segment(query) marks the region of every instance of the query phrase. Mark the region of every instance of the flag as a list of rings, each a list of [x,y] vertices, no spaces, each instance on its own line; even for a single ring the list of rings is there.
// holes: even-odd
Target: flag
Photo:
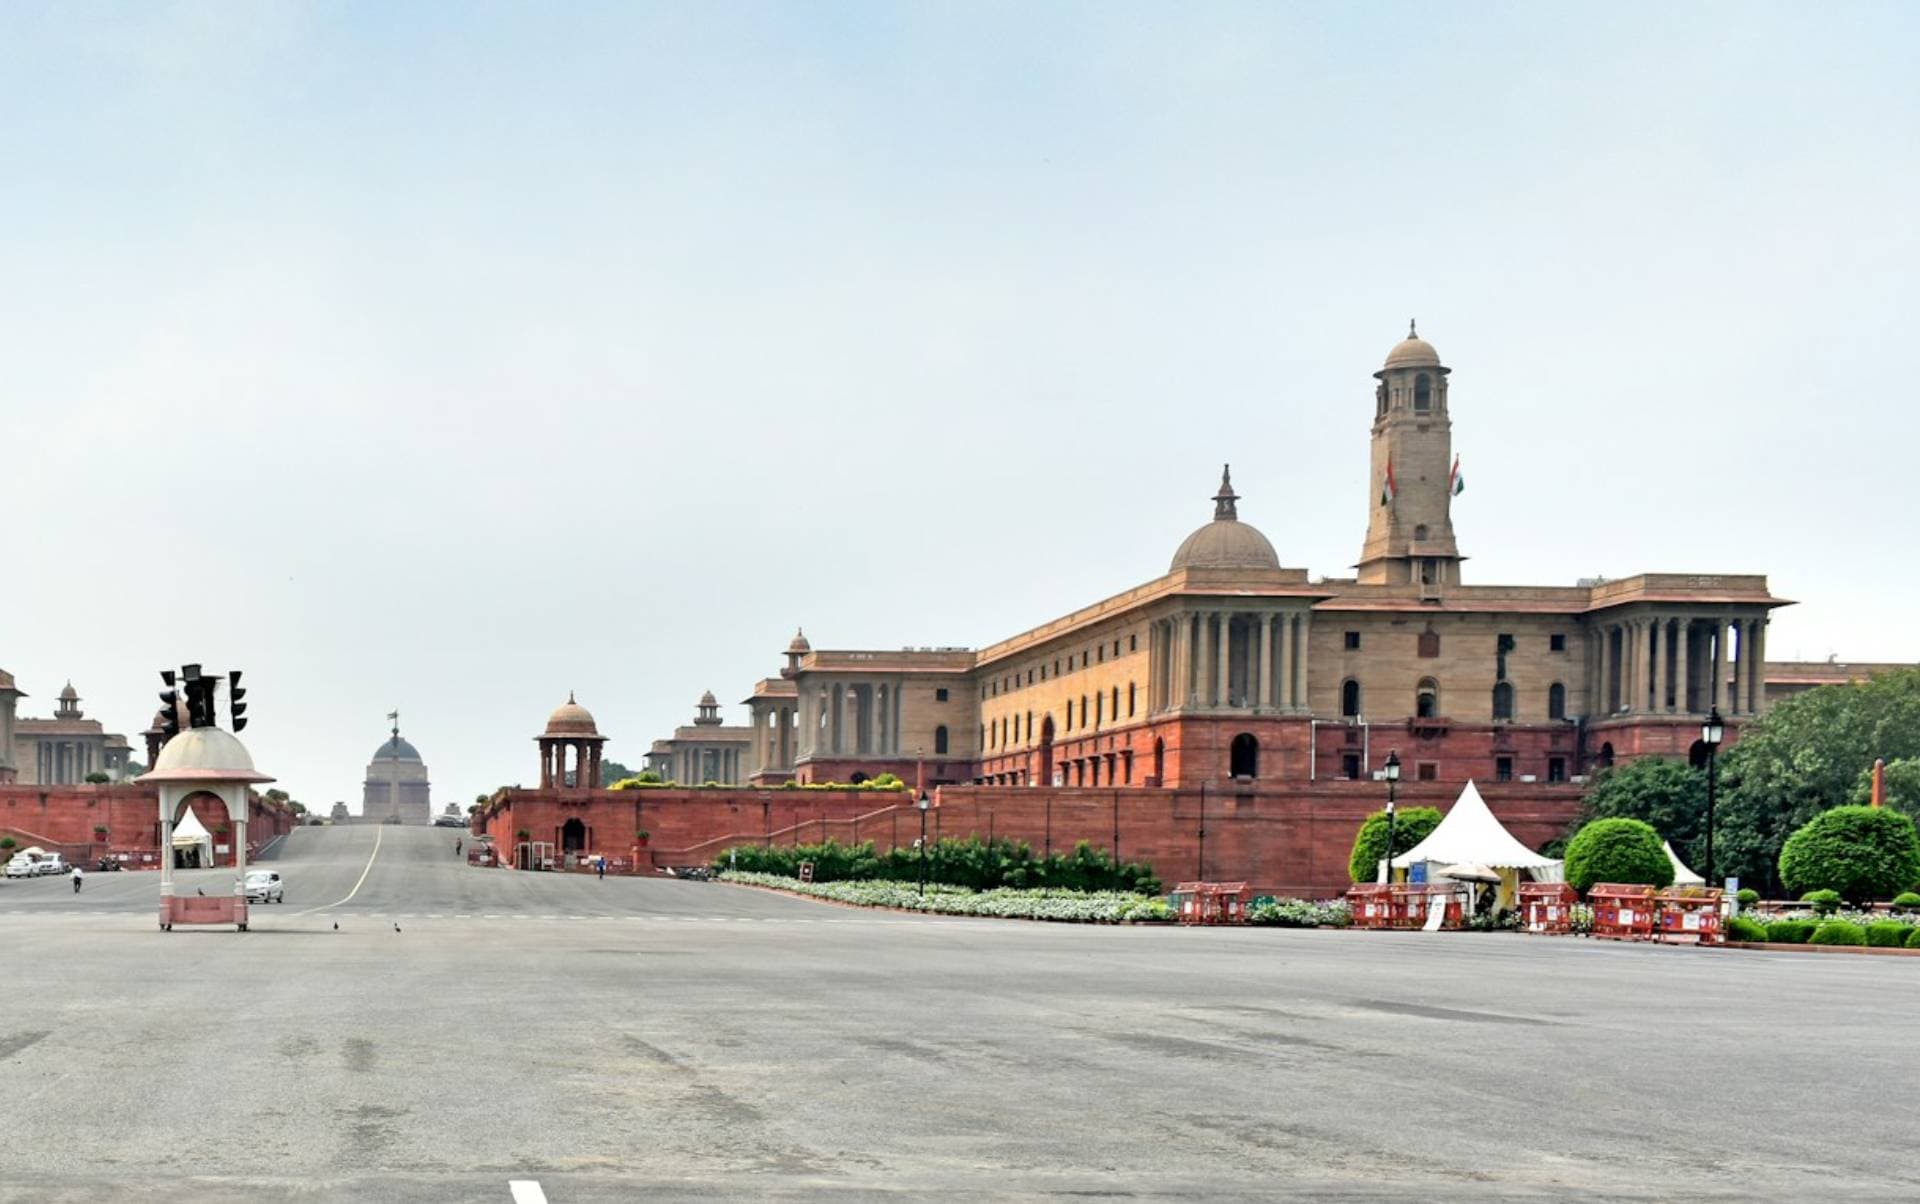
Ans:
[[[1461,472],[1459,457],[1457,453],[1450,473],[1449,490],[1450,495],[1457,496],[1465,490],[1464,478]]]
[[[1397,493],[1391,459],[1389,458],[1386,468],[1380,502],[1382,506],[1391,505]]]

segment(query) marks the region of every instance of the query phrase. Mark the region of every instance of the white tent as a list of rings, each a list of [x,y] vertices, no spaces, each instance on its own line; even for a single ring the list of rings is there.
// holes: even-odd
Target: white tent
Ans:
[[[1512,836],[1491,812],[1472,781],[1468,782],[1450,811],[1428,837],[1392,860],[1393,867],[1403,869],[1429,862],[1432,877],[1445,877],[1445,868],[1465,864],[1503,871],[1497,906],[1510,905],[1521,870],[1529,871],[1538,880],[1558,880],[1562,862],[1532,851]]]
[[[176,853],[196,847],[199,851],[198,865],[203,868],[213,866],[212,836],[189,806],[180,820],[173,825],[172,844]]]
[[[1693,871],[1680,860],[1669,842],[1663,841],[1663,848],[1673,867],[1674,873],[1673,884],[1679,886],[1693,886],[1704,885],[1705,879]]]

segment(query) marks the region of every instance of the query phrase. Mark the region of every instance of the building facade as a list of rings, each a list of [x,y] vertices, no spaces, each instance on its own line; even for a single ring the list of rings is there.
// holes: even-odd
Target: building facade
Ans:
[[[400,736],[396,718],[388,739],[377,748],[366,769],[361,814],[361,822],[427,825],[431,822],[430,782],[427,768],[416,748]]]
[[[1212,497],[1213,516],[1180,545],[1161,576],[981,649],[818,650],[796,637],[779,678],[762,681],[753,694],[752,782],[856,781],[887,771],[919,785],[960,782],[999,786],[1190,787],[1227,781],[1285,783],[1367,778],[1396,750],[1411,781],[1570,782],[1615,759],[1658,753],[1697,758],[1700,718],[1717,707],[1732,732],[1766,707],[1765,644],[1769,612],[1782,605],[1762,575],[1656,573],[1543,587],[1468,583],[1450,507],[1464,486],[1452,448],[1450,367],[1412,330],[1374,374],[1365,530],[1353,576],[1323,578],[1284,564],[1265,534],[1244,519],[1228,472]]]
[[[645,757],[645,766],[666,780],[692,785],[741,785],[746,783],[751,769],[752,728],[724,724],[715,695],[708,690],[697,703],[696,715],[691,724],[676,728],[671,737],[654,741]]]
[[[131,747],[123,734],[107,732],[99,721],[86,717],[71,681],[60,691],[52,718],[39,718],[17,715],[17,700],[28,695],[19,690],[12,676],[0,670],[0,781],[29,785],[68,785],[84,783],[90,774],[103,774],[114,783],[128,779],[132,768]]]

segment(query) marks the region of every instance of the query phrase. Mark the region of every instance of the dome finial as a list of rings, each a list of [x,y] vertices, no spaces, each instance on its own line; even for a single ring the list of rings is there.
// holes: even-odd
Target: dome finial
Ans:
[[[1214,520],[1237,520],[1236,500],[1238,496],[1233,490],[1230,479],[1230,464],[1223,464],[1223,474],[1218,493],[1214,497],[1216,504]]]
[[[568,702],[571,704],[576,704],[574,691],[570,689]]]
[[[1408,339],[1418,338],[1415,319],[1410,318],[1409,323],[1409,330]]]

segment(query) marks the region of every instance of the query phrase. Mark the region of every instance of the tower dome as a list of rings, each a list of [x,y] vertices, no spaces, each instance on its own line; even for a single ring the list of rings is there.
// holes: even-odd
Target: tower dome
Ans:
[[[1219,491],[1214,497],[1216,506],[1214,519],[1188,536],[1178,548],[1171,563],[1170,570],[1201,568],[1276,570],[1282,566],[1270,542],[1259,530],[1237,519],[1237,499],[1230,482],[1230,466],[1223,466],[1223,476]]]
[[[396,733],[378,747],[370,759],[375,761],[390,760],[420,762],[422,758],[414,746]]]
[[[596,723],[592,715],[575,701],[573,694],[570,690],[568,701],[552,712],[547,723],[544,735],[557,737],[576,736],[598,736]]]
[[[1432,345],[1418,336],[1414,322],[1410,320],[1408,336],[1391,349],[1383,365],[1383,371],[1405,368],[1429,367],[1437,369],[1443,367],[1437,351]]]

